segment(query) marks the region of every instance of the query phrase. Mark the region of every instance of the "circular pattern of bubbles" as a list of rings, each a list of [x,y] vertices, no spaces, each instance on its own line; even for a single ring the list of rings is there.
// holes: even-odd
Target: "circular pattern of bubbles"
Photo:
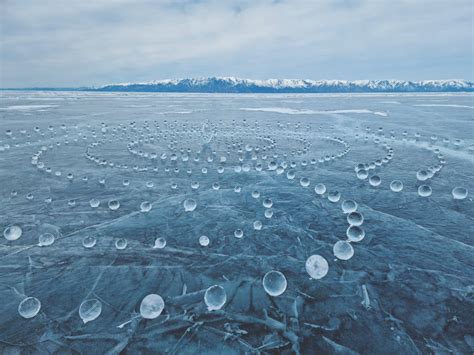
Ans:
[[[455,187],[454,189],[453,187],[452,193],[453,199],[458,200],[462,200],[466,199],[468,195],[468,191],[466,188],[460,187]]]
[[[333,248],[333,252],[335,257],[341,260],[347,260],[351,259],[354,254],[354,250],[352,246],[349,242],[345,241],[338,241],[334,244]]]
[[[187,212],[191,212],[195,210],[197,206],[197,202],[193,199],[189,198],[190,199],[185,199],[183,203],[184,209]]]
[[[79,315],[83,322],[85,324],[98,318],[100,315],[102,311],[102,304],[99,300],[95,299],[89,299],[82,302],[79,308]]]
[[[364,229],[359,226],[354,225],[350,225],[346,231],[346,237],[347,235],[349,241],[354,242],[358,242],[364,239],[365,235],[365,233]]]
[[[391,191],[396,192],[401,192],[403,189],[403,183],[399,180],[394,180],[390,183],[390,187]]]
[[[263,278],[262,282],[265,292],[270,295],[274,297],[279,296],[284,293],[287,287],[287,280],[282,272],[273,270],[266,273]]]
[[[33,297],[28,297],[23,300],[20,303],[18,307],[18,312],[20,316],[26,319],[32,318],[36,316],[39,312],[41,308],[41,303],[37,298]]]
[[[16,225],[13,225],[8,227],[4,230],[3,234],[5,238],[6,239],[10,241],[14,241],[20,238],[22,234],[22,228]]]
[[[356,210],[358,206],[356,202],[352,200],[344,200],[341,205],[342,211],[346,214],[356,211]]]
[[[363,215],[359,212],[355,211],[350,213],[347,215],[347,222],[352,226],[361,226],[364,220]]]
[[[319,255],[312,255],[306,260],[305,267],[306,271],[312,279],[320,279],[326,276],[329,270],[329,266],[327,260],[323,257]]]
[[[157,318],[161,314],[164,309],[165,304],[163,299],[160,295],[156,294],[149,294],[143,299],[140,305],[140,314],[143,318],[148,319],[153,319]]]
[[[225,290],[222,286],[218,285],[216,285],[209,287],[205,292],[204,297],[204,301],[209,311],[220,310],[225,304],[227,300],[227,295]]]
[[[418,195],[422,197],[427,197],[431,196],[432,192],[432,188],[428,185],[420,185],[418,188]]]

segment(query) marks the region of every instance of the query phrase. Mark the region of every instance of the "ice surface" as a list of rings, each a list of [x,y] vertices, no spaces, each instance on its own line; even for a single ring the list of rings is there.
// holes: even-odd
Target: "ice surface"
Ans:
[[[0,214],[0,353],[278,353],[473,353],[474,333],[474,204],[474,123],[472,94],[283,95],[234,95],[72,92],[29,92],[2,92],[0,107],[24,107],[0,111]],[[271,270],[279,270],[286,280],[284,292],[275,298],[266,292],[261,281]],[[147,295],[161,295],[165,307],[153,300],[146,307],[161,310],[156,318],[146,319],[140,315],[142,302]],[[35,317],[25,318],[19,314],[19,304],[30,296],[42,305]],[[39,248],[38,238],[46,232],[54,235],[54,244]],[[214,285],[213,294],[216,308],[209,310],[205,300],[206,291]],[[246,111],[241,109],[285,107],[286,111]],[[422,198],[417,191],[422,184],[430,187],[431,195]],[[348,260],[337,259],[332,251],[336,244],[343,258],[354,252]],[[183,201],[195,200],[197,207],[186,210]],[[427,180],[417,181],[417,172],[425,169]],[[348,215],[356,208],[349,222],[362,225],[349,230]],[[12,232],[11,226],[21,227],[21,238]]]

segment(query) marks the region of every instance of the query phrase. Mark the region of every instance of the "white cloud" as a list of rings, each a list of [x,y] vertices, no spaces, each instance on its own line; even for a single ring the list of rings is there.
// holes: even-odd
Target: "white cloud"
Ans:
[[[157,1],[133,0],[69,1],[1,0],[1,86],[72,86],[101,84],[106,82],[148,80],[170,77],[225,75],[261,77],[356,78],[387,78],[416,79],[462,77],[472,79],[473,52],[473,6],[470,1],[392,1],[388,0],[314,1]]]

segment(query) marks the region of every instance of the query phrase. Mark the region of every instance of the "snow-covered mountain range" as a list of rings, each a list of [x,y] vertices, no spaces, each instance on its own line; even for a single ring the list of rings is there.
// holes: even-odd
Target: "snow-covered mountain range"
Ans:
[[[101,91],[161,92],[196,92],[219,93],[353,93],[376,92],[474,92],[474,83],[464,80],[435,80],[419,81],[381,80],[358,80],[354,81],[336,80],[312,80],[290,79],[273,79],[261,80],[243,79],[232,77],[210,77],[208,78],[198,78],[167,80],[160,80],[143,83],[130,83],[112,84],[94,88],[92,90]]]

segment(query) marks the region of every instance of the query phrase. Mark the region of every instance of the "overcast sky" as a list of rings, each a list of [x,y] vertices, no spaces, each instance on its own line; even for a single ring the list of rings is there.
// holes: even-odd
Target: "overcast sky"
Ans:
[[[257,79],[272,78],[346,79],[399,79],[416,80],[461,78],[474,80],[473,63],[474,1],[470,0],[278,0],[219,1],[205,0],[148,1],[144,0],[0,0],[1,51],[0,56],[0,87],[65,86],[70,87],[122,82],[140,82],[158,79],[211,76],[234,76]]]

